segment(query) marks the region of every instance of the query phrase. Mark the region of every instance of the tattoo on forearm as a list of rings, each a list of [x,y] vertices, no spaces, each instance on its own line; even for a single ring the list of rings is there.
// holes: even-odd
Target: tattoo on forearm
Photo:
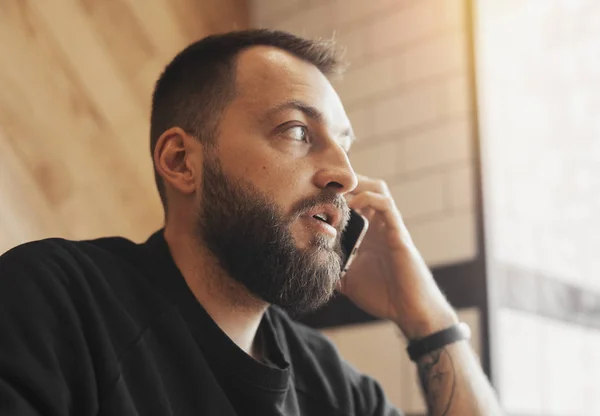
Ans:
[[[431,415],[439,416],[443,416],[447,415],[452,403],[455,391],[456,381],[456,377],[454,365],[451,355],[443,348],[425,356],[417,363],[421,384],[428,407]]]

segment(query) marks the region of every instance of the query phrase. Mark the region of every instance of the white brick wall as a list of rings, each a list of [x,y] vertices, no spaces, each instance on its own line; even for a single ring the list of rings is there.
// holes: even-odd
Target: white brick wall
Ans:
[[[468,119],[458,119],[436,123],[408,134],[404,139],[404,150],[407,156],[402,170],[409,172],[425,171],[452,164],[456,165],[469,166],[473,156],[471,134],[472,127]]]
[[[426,175],[420,175],[413,178],[407,178],[403,180],[395,181],[390,190],[398,206],[402,207],[402,214],[405,221],[410,221],[415,218],[432,216],[442,214],[447,208],[447,204],[445,198],[445,192],[446,180],[443,173],[439,172],[433,172]]]
[[[469,112],[471,111],[470,98],[470,87],[468,78],[466,74],[460,74],[447,79],[446,79],[441,88],[440,104],[442,116],[461,116],[468,117]]]
[[[440,26],[439,15],[437,12],[437,2],[433,0],[422,0],[413,2],[408,6],[399,8],[399,10],[390,9],[391,13],[387,13],[381,16],[376,20],[367,25],[366,30],[366,36],[369,42],[369,49],[375,54],[381,53],[397,47],[421,40],[436,33]]]
[[[358,67],[351,67],[344,75],[343,80],[336,84],[337,90],[344,103],[350,105],[356,102],[374,95],[379,94],[394,88],[399,84],[400,78],[398,75],[396,57],[390,55]]]
[[[454,74],[461,75],[467,72],[467,41],[465,31],[458,32],[437,36],[421,44],[416,48],[410,48],[400,56],[399,63],[401,72],[404,82],[415,82],[438,76],[443,76],[447,74]]]
[[[475,178],[474,167],[470,165],[460,164],[457,168],[449,168],[445,177],[447,182],[447,202],[451,208],[451,209],[459,211],[463,209],[474,208],[475,204],[475,195],[474,191],[475,187]]]
[[[373,122],[373,135],[382,135],[391,134],[421,127],[438,121],[441,115],[440,108],[440,98],[442,83],[436,82],[432,84],[418,85],[388,97],[383,97],[374,104]]]
[[[465,261],[474,259],[477,255],[476,232],[473,210],[466,209],[424,221],[407,221],[407,226],[417,247],[430,267],[442,266],[454,262],[457,257]]]
[[[400,159],[402,155],[400,149],[401,143],[394,141],[383,143],[373,146],[364,146],[360,148],[351,150],[350,159],[354,169],[364,175],[372,177],[385,178],[393,176],[397,173],[401,163]]]

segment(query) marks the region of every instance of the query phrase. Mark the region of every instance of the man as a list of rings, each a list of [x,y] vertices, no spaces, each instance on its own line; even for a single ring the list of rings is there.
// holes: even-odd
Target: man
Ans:
[[[377,383],[345,363],[324,336],[291,320],[287,314],[315,309],[328,300],[336,288],[369,313],[396,323],[410,341],[431,415],[491,415],[500,413],[493,393],[458,325],[457,315],[444,298],[410,238],[385,183],[354,174],[347,155],[354,138],[345,110],[327,78],[340,66],[330,44],[305,40],[283,32],[250,30],[208,37],[186,48],[167,67],[155,86],[151,121],[151,147],[158,189],[165,209],[165,227],[140,246],[120,237],[78,242],[50,239],[26,244],[9,251],[0,260],[0,413],[8,415],[397,415]],[[366,216],[371,224],[360,253],[348,273],[341,279],[340,237],[351,207]]]

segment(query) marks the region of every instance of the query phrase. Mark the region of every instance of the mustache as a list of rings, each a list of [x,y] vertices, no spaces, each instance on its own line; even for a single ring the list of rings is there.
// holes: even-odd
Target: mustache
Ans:
[[[336,207],[336,209],[340,210],[342,214],[342,219],[340,225],[340,232],[345,229],[350,218],[350,209],[345,198],[334,192],[330,191],[326,191],[317,195],[302,200],[293,205],[291,212],[292,218],[297,218],[313,208],[325,204],[330,204]]]

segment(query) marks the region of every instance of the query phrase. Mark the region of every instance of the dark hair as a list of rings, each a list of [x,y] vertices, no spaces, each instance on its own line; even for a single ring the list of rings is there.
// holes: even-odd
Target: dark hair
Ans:
[[[219,120],[225,108],[235,95],[235,70],[236,56],[243,50],[253,46],[272,46],[288,52],[314,65],[324,74],[329,76],[341,71],[342,67],[334,42],[330,40],[312,40],[301,38],[286,32],[263,29],[253,29],[208,36],[190,45],[181,52],[168,64],[156,83],[152,99],[150,140],[151,154],[153,154],[157,142],[162,133],[171,127],[178,126],[208,145],[214,145]],[[155,180],[166,214],[167,206],[164,184],[155,168]]]

